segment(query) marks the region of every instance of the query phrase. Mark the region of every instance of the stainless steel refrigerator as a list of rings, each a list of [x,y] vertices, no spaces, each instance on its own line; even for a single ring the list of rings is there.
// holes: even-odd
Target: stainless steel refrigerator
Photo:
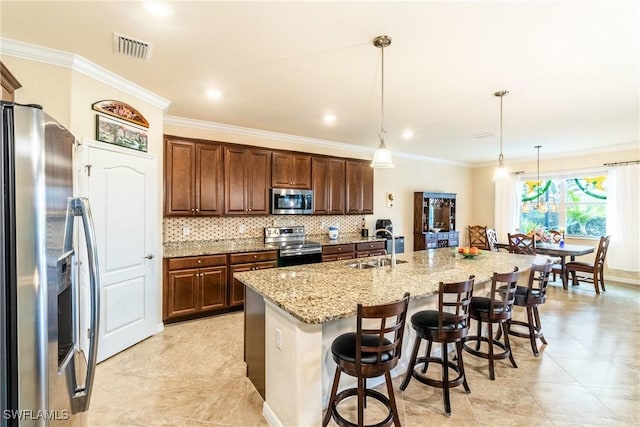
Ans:
[[[2,186],[0,236],[0,427],[19,426],[84,426],[94,378],[98,336],[99,306],[98,266],[92,221],[88,199],[73,197],[73,156],[75,139],[71,133],[43,112],[40,106],[1,102],[2,154],[0,160],[0,178]],[[79,325],[80,296],[78,290],[77,245],[85,249],[89,275],[89,297],[81,299],[88,309],[88,325]],[[80,333],[89,335],[86,354],[79,348]]]

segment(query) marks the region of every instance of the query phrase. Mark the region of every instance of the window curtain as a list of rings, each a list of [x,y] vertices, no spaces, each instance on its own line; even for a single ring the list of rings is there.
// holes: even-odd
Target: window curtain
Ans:
[[[607,207],[607,232],[611,236],[610,245],[607,255],[607,264],[609,268],[619,270],[635,272],[640,271],[640,221],[639,217],[640,207],[639,187],[640,181],[640,165],[623,166],[611,168],[608,172],[609,185]]]
[[[519,212],[517,204],[518,202],[517,187],[518,181],[513,179],[500,181],[495,181],[495,189],[494,224],[496,231],[498,242],[507,243],[507,233],[514,233],[519,222],[517,217]]]

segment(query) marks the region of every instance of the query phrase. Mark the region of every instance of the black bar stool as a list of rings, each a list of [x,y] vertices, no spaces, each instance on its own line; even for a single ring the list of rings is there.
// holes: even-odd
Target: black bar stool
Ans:
[[[495,380],[494,361],[502,359],[509,358],[514,368],[518,368],[511,351],[509,340],[509,326],[511,318],[519,272],[517,266],[512,273],[499,274],[494,272],[489,297],[473,297],[470,306],[470,317],[477,321],[477,335],[464,338],[463,348],[473,355],[487,359],[489,363],[489,376],[491,380]],[[498,324],[498,327],[503,329],[504,335],[504,344],[493,337],[493,324]],[[487,323],[488,332],[486,337],[482,336],[482,322]],[[480,351],[481,342],[488,343],[488,352]],[[494,346],[503,350],[499,353],[494,353]],[[468,345],[472,342],[476,343],[475,350]]]
[[[467,281],[446,284],[440,281],[439,290],[438,310],[426,310],[415,313],[411,318],[411,324],[417,335],[406,375],[400,389],[405,391],[412,377],[424,384],[443,389],[443,395],[445,411],[450,417],[451,411],[449,388],[463,384],[466,393],[470,392],[465,376],[462,353],[462,340],[467,336],[469,327],[469,307],[472,297],[474,277],[472,274]],[[442,368],[442,381],[425,377],[430,362],[439,364]],[[430,356],[433,342],[438,342],[442,344],[442,354],[440,358]],[[453,362],[448,359],[448,343],[455,343],[457,357]],[[418,358],[417,356],[422,339],[428,340],[425,357]],[[458,374],[454,379],[449,379],[449,368]],[[417,372],[414,367],[423,363],[422,373]]]
[[[533,264],[531,267],[527,287],[521,286],[517,286],[516,291],[514,305],[525,307],[527,316],[527,321],[511,320],[509,331],[509,335],[530,339],[532,350],[535,356],[539,356],[536,339],[540,339],[543,344],[548,344],[543,334],[539,315],[538,306],[546,301],[546,293],[549,277],[554,267],[552,260],[548,259],[546,263],[542,264]],[[521,332],[512,328],[513,324],[527,328],[527,332]],[[502,331],[499,329],[495,339],[500,340]]]
[[[397,364],[401,355],[402,342],[410,293],[406,293],[401,300],[389,304],[373,306],[357,305],[357,331],[341,335],[334,340],[331,347],[333,358],[337,365],[328,407],[323,420],[323,427],[327,425],[332,417],[337,424],[344,427],[363,426],[365,402],[366,396],[379,400],[389,411],[388,417],[374,426],[385,427],[394,424],[399,427],[400,422],[391,380],[390,372]],[[337,408],[340,402],[346,398],[357,394],[357,424],[348,421],[339,413]],[[377,391],[366,388],[366,379],[381,376],[385,375],[388,397]],[[357,378],[358,387],[337,392],[341,372]],[[366,318],[366,329],[362,324]],[[391,335],[388,339],[387,334]]]

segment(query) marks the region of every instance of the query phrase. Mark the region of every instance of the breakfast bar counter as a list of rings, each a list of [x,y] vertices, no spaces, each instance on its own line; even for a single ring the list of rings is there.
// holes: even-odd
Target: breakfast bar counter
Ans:
[[[474,258],[465,258],[448,248],[399,254],[397,267],[356,268],[359,262],[375,261],[375,259],[340,261],[238,273],[233,276],[245,284],[245,358],[248,376],[265,399],[262,413],[271,425],[285,425],[308,426],[321,425],[322,413],[327,404],[330,386],[335,367],[330,351],[332,340],[342,333],[355,331],[356,304],[371,305],[387,303],[401,298],[406,291],[411,294],[408,316],[420,310],[437,307],[437,300],[431,296],[437,293],[439,281],[452,282],[466,280],[471,274],[475,275],[477,290],[491,280],[493,272],[507,272],[516,267],[525,273],[531,265],[535,257],[498,252],[485,252]],[[415,337],[411,328],[407,327],[403,344],[403,358],[391,374],[397,376],[406,372],[410,345]],[[345,377],[340,388],[353,386]],[[370,381],[372,388],[376,385],[375,381]]]

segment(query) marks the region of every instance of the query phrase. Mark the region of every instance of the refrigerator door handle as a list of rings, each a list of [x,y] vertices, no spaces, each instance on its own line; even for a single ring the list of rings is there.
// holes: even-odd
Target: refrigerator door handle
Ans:
[[[81,386],[78,386],[75,365],[75,356],[66,367],[67,386],[70,392],[72,413],[88,411],[90,401],[96,366],[99,329],[100,287],[97,252],[93,222],[88,199],[83,197],[69,200],[68,215],[81,217],[86,244],[88,269],[90,282],[90,307],[89,346],[85,379]],[[67,225],[67,237],[73,228]],[[65,239],[68,245],[70,239]]]

